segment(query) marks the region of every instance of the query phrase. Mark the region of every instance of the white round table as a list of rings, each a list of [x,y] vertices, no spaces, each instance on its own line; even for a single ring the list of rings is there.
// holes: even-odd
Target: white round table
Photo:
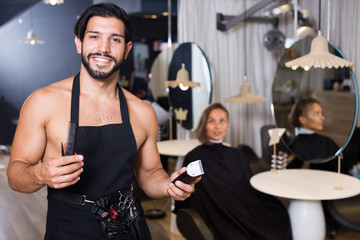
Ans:
[[[174,140],[169,140],[161,141],[157,142],[157,145],[159,152],[161,155],[174,156],[178,157],[176,164],[175,169],[179,169],[182,166],[183,162],[183,157],[189,152],[199,145],[201,144],[197,139],[181,140],[176,139]]]
[[[293,237],[294,240],[324,240],[326,232],[324,215],[322,207],[321,200],[327,200],[347,198],[360,194],[360,180],[351,176],[328,171],[304,169],[284,169],[286,170],[268,171],[257,174],[251,178],[250,182],[253,187],[258,190],[265,193],[275,196],[292,199],[288,209],[290,218]]]
[[[201,144],[197,139],[181,140],[175,139],[173,140],[169,140],[161,141],[157,142],[157,146],[160,154],[164,155],[173,156],[177,156],[184,157],[186,154],[197,146]]]

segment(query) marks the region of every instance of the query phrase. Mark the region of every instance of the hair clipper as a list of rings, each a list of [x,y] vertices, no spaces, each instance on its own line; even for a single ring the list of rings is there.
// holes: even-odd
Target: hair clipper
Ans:
[[[175,179],[171,182],[175,184],[176,181],[178,180],[187,184],[189,184],[195,181],[196,178],[204,174],[203,167],[200,159],[192,162],[187,165],[187,171],[181,174]]]

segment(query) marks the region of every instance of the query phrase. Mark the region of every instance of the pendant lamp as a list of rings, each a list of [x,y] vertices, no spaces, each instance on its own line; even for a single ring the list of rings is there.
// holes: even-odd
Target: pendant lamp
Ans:
[[[244,81],[240,88],[240,92],[239,94],[226,99],[225,98],[225,102],[232,103],[263,103],[267,101],[267,99],[263,97],[259,96],[256,95],[251,92],[251,87],[245,76]]]
[[[178,70],[175,81],[172,80],[166,81],[166,87],[176,88],[177,87],[184,91],[188,90],[189,88],[200,87],[200,83],[190,81],[189,74],[190,73],[186,70],[184,62],[183,64],[182,62],[182,67]],[[184,26],[185,12],[184,1],[181,1],[181,5],[182,23],[182,29]],[[185,43],[184,42],[184,29],[183,29],[181,38],[182,38],[182,43],[178,46],[182,48],[182,59],[184,59],[184,46],[180,46]]]
[[[241,86],[240,88],[240,92],[239,94],[226,99],[225,98],[225,102],[232,103],[247,103],[251,104],[256,103],[263,103],[267,101],[267,99],[263,97],[259,96],[256,95],[251,92],[251,87],[247,80],[247,64],[246,43],[246,0],[244,0],[244,16],[245,14],[244,21],[244,71],[244,81]]]
[[[328,42],[321,34],[320,26],[321,16],[321,0],[319,0],[319,27],[318,36],[312,40],[311,45],[310,53],[285,63],[285,66],[294,70],[300,67],[307,71],[312,67],[317,68],[323,68],[321,69],[327,68],[352,67],[354,64],[351,62],[341,58],[334,55],[329,52]]]
[[[45,41],[38,38],[37,38],[33,29],[30,29],[27,34],[27,37],[24,39],[18,41],[25,44],[35,45],[36,44],[44,44],[45,42]]]
[[[182,90],[185,91],[189,88],[200,87],[200,83],[196,82],[193,82],[189,80],[189,72],[185,69],[185,65],[183,62],[181,69],[177,71],[176,80],[174,81],[166,81],[166,87],[170,87],[174,88],[178,87]]]
[[[24,39],[19,40],[20,43],[28,44],[32,45],[39,44],[44,44],[45,42],[44,40],[37,38],[33,29],[32,28],[32,11],[30,8],[30,29],[27,33],[27,37]]]

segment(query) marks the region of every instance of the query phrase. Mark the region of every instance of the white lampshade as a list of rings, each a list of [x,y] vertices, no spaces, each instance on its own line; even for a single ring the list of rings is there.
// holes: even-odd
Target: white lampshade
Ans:
[[[174,88],[179,87],[183,90],[185,91],[186,90],[189,88],[200,87],[200,83],[196,82],[193,82],[189,80],[189,72],[185,69],[185,65],[183,63],[181,68],[177,73],[176,80],[174,81],[166,81],[166,87],[170,87]]]
[[[321,32],[319,30],[317,38],[316,36],[313,40],[312,39],[310,53],[285,63],[285,66],[291,68],[295,70],[299,67],[303,67],[306,71],[312,67],[317,68],[323,68],[321,69],[328,68],[351,67],[355,64],[342,58],[338,57],[334,55],[329,52],[328,42],[325,38],[321,36]]]
[[[271,146],[275,144],[279,143],[280,140],[282,135],[283,135],[286,130],[285,128],[272,128],[274,129],[270,129],[269,128],[268,133],[270,137],[270,139],[268,145],[269,146]]]
[[[20,40],[19,41],[19,42],[27,44],[35,45],[36,44],[44,44],[45,42],[45,41],[40,39],[36,37],[35,32],[31,29],[30,29],[27,34],[27,38]]]
[[[251,103],[249,104],[256,103],[263,103],[267,101],[267,99],[263,97],[259,96],[256,95],[251,92],[251,87],[249,83],[245,80],[244,79],[244,83],[241,85],[239,94],[226,99],[225,98],[225,102],[232,103]]]

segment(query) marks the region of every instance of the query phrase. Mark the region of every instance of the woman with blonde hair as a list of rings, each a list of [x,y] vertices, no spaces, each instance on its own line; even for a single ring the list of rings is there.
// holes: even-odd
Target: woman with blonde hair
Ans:
[[[225,107],[219,103],[212,103],[203,112],[200,118],[196,131],[199,140],[202,144],[194,149],[185,156],[184,167],[191,162],[200,159],[202,162],[204,173],[202,179],[196,186],[196,190],[187,201],[175,203],[175,212],[181,208],[191,208],[197,211],[213,234],[215,239],[265,239],[274,240],[291,239],[291,233],[289,217],[286,209],[280,201],[269,195],[261,193],[254,189],[250,184],[250,179],[252,175],[249,165],[246,153],[242,150],[227,146],[222,143],[229,126],[229,114]]]

